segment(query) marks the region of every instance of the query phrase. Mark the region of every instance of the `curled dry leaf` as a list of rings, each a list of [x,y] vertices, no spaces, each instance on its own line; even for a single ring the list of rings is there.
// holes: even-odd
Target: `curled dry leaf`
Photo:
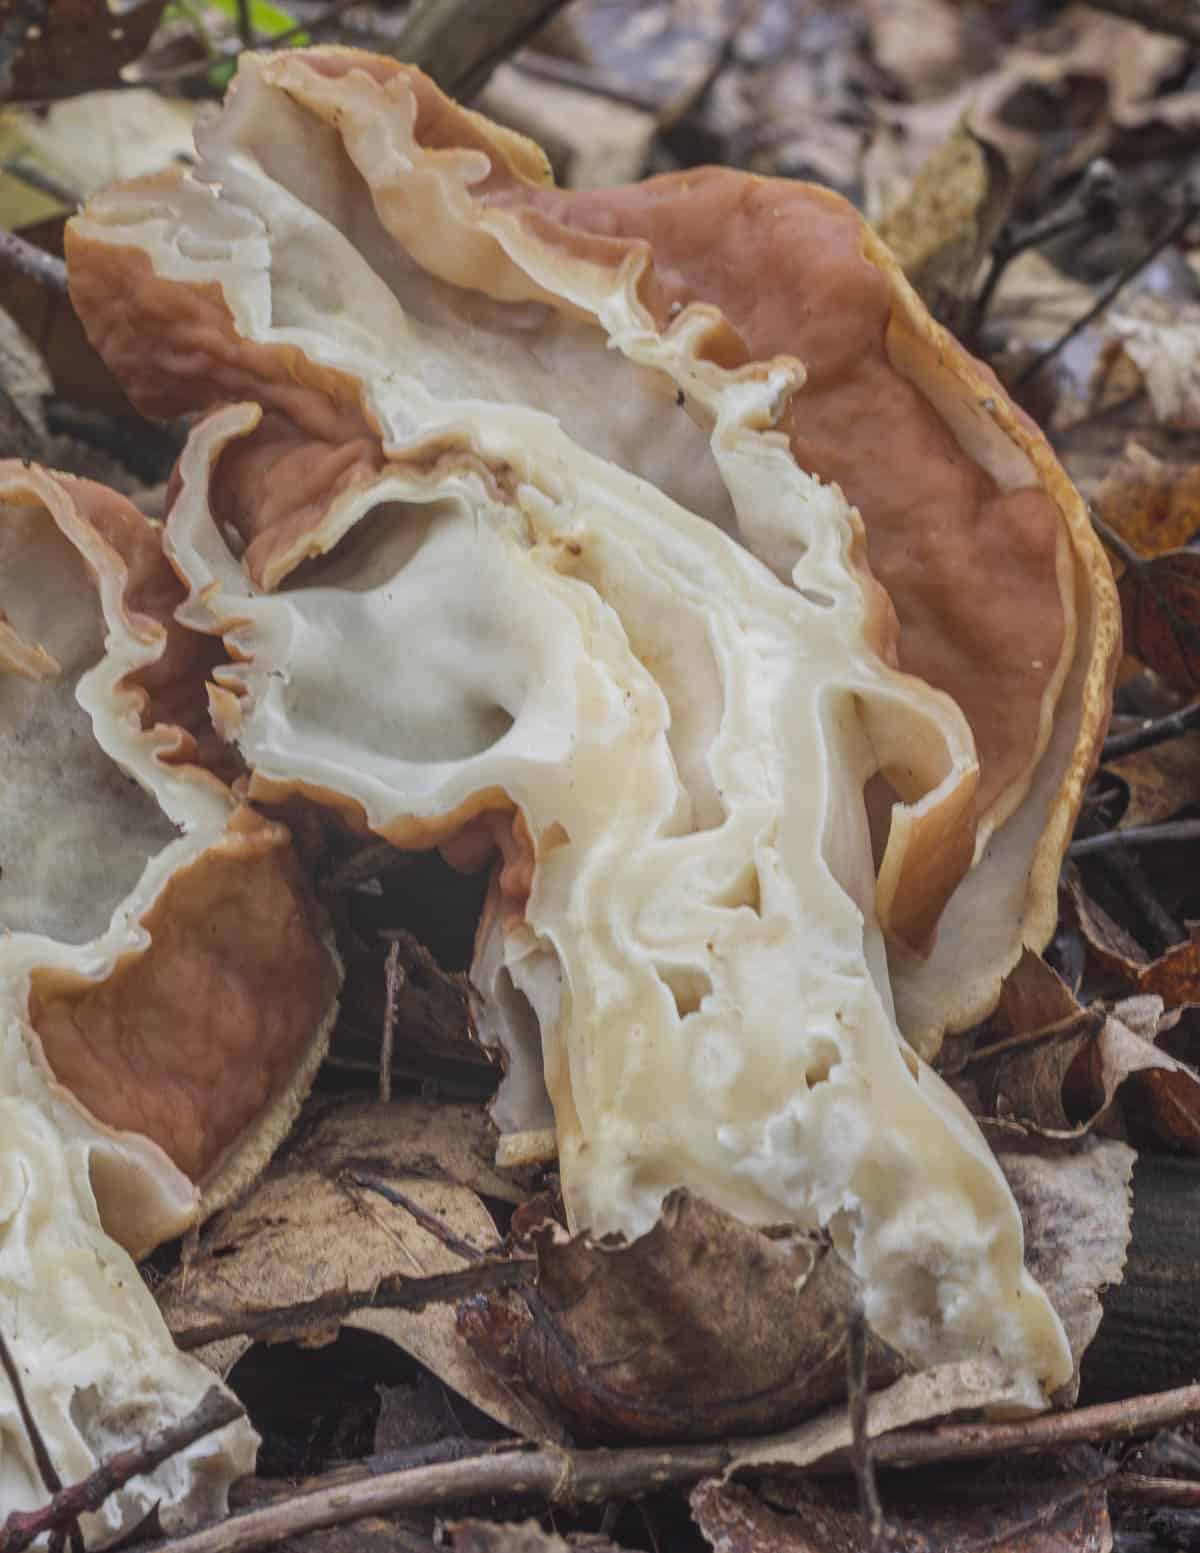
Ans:
[[[1170,819],[1183,808],[1200,802],[1200,732],[1188,732],[1175,738],[1105,763],[1105,769],[1119,777],[1128,787],[1129,800],[1118,824],[1119,829],[1156,824]]]
[[[934,315],[953,325],[963,321],[982,263],[991,251],[1009,212],[1013,195],[1012,180],[1001,152],[973,133],[965,118],[956,125],[953,134],[920,169],[905,200],[876,224],[880,236],[887,242],[910,281]]]
[[[1158,422],[1175,431],[1200,430],[1200,305],[1144,294],[1109,316],[1109,328],[1120,342],[1123,351],[1138,369]]]
[[[656,1226],[630,1245],[594,1243],[584,1234],[567,1239],[554,1224],[534,1233],[539,1265],[536,1292],[480,1297],[460,1309],[459,1328],[500,1376],[530,1389],[585,1438],[663,1440],[710,1439],[777,1429],[846,1395],[846,1313],[858,1295],[854,1280],[830,1246],[814,1236],[764,1233],[682,1192],[668,1197]],[[869,1343],[869,1375],[876,1385],[894,1380],[905,1368],[897,1355],[872,1336]]]
[[[1118,579],[1127,651],[1161,675],[1171,686],[1190,695],[1200,690],[1200,551],[1174,550],[1147,560],[1128,558]]]
[[[497,1241],[496,1228],[478,1193],[510,1198],[512,1185],[489,1168],[483,1150],[489,1124],[478,1108],[408,1099],[391,1103],[357,1102],[318,1112],[283,1158],[203,1236],[198,1254],[167,1280],[158,1294],[168,1325],[182,1339],[193,1328],[342,1293],[372,1289],[387,1275],[426,1277],[470,1266],[470,1260],[446,1241],[446,1234],[481,1253]],[[444,1303],[414,1313],[394,1309],[358,1310],[342,1321],[393,1341],[480,1409],[519,1434],[555,1439],[560,1431],[543,1413],[519,1401],[478,1361],[456,1333],[453,1306]],[[230,1337],[197,1350],[209,1365],[225,1374],[251,1344],[249,1337]],[[442,1238],[387,1195],[388,1190],[402,1194],[439,1222]],[[307,1324],[295,1334],[303,1341],[315,1340]],[[273,1327],[276,1338],[286,1333],[286,1317]]]
[[[1019,1468],[949,1469],[889,1480],[882,1500],[885,1519],[884,1544],[890,1553],[1052,1553],[1108,1553],[1112,1546],[1103,1464],[1097,1459],[1090,1476],[1052,1464],[1041,1470],[1022,1459]],[[858,1506],[853,1487],[826,1479],[817,1483],[764,1485],[773,1501],[785,1500],[787,1511],[770,1505],[742,1485],[706,1481],[691,1492],[692,1513],[715,1553],[874,1553],[878,1546]]]
[[[0,0],[0,35],[4,39],[0,65],[0,98],[16,102],[52,100],[109,87],[120,80],[122,69],[144,53],[159,22],[166,0],[68,0],[47,0],[47,4],[30,5],[27,0]]]
[[[881,243],[831,194],[712,169],[618,191],[555,191],[537,148],[455,107],[414,70],[349,50],[245,56],[225,115],[204,131],[198,175],[168,174],[101,195],[71,227],[72,292],[94,338],[148,412],[218,409],[193,432],[167,528],[173,562],[188,579],[187,623],[228,643],[214,705],[261,798],[303,791],[401,846],[439,846],[466,869],[502,852],[478,946],[495,1027],[526,1087],[501,1117],[509,1137],[554,1130],[572,1222],[638,1235],[678,1184],[753,1222],[825,1225],[860,1279],[871,1324],[915,1363],[1002,1347],[1035,1407],[1070,1370],[1062,1327],[1022,1269],[1019,1215],[980,1134],[935,1076],[901,1046],[891,1008],[923,1049],[991,1004],[1023,945],[1052,931],[1058,866],[1106,715],[1117,623],[1109,574],[1078,500],[1042,440],[985,372],[929,321]],[[366,682],[330,648],[356,641],[367,655],[388,621],[392,673]]]
[[[1200,464],[1176,464],[1157,458],[1132,440],[1091,496],[1096,514],[1141,557],[1152,557],[1183,547],[1200,531]]]

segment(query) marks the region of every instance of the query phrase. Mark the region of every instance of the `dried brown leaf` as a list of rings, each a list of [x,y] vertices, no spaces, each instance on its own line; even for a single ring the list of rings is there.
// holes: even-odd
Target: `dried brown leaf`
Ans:
[[[7,55],[7,71],[0,65],[0,97],[16,102],[58,99],[103,88],[120,81],[122,69],[145,51],[162,15],[166,0],[118,0],[111,5],[101,0],[0,0],[0,59]]]
[[[1061,1404],[1073,1403],[1078,1393],[1080,1360],[1097,1332],[1102,1317],[1101,1292],[1121,1282],[1132,1228],[1132,1174],[1136,1156],[1133,1149],[1119,1140],[1091,1136],[1069,1144],[1008,1137],[993,1139],[994,1151],[1020,1207],[1026,1242],[1026,1266],[1044,1287],[1066,1329],[1074,1363],[1074,1378],[1056,1399]]]
[[[1141,293],[1111,314],[1107,328],[1120,341],[1122,350],[1140,372],[1155,415],[1159,423],[1176,431],[1200,430],[1200,304]]]
[[[1044,1553],[1107,1553],[1113,1542],[1101,1469],[1089,1476],[1052,1470],[1036,1473],[1027,1466],[1019,1473],[977,1472],[945,1471],[891,1484],[884,1498],[886,1545],[891,1553]],[[694,1516],[715,1553],[872,1553],[872,1540],[849,1486],[828,1482],[795,1486],[789,1497],[792,1514],[770,1507],[743,1486],[708,1480],[692,1491],[691,1503]],[[778,1485],[770,1485],[772,1499],[779,1491]]]
[[[538,1291],[480,1297],[463,1308],[459,1320],[473,1347],[504,1377],[529,1389],[590,1438],[699,1439],[770,1429],[814,1412],[846,1394],[846,1315],[857,1293],[846,1265],[820,1240],[793,1233],[775,1239],[680,1191],[667,1199],[657,1227],[630,1245],[565,1238],[550,1225],[537,1234]],[[883,1385],[902,1373],[902,1361],[873,1336],[869,1345],[869,1375]]]
[[[906,199],[878,223],[878,232],[894,251],[907,276],[935,315],[953,321],[971,292],[982,261],[989,252],[1009,212],[1014,188],[1003,153],[973,133],[965,117],[920,170]]]
[[[1200,688],[1200,551],[1176,550],[1144,560],[1130,560],[1118,580],[1127,652],[1160,674],[1173,687],[1192,695]]]
[[[1119,829],[1156,824],[1170,819],[1186,806],[1200,802],[1200,732],[1190,732],[1151,747],[1106,763],[1106,769],[1118,776],[1129,789],[1129,801],[1118,825]]]
[[[490,1125],[478,1108],[408,1099],[390,1103],[360,1102],[309,1109],[293,1147],[276,1160],[252,1191],[205,1232],[197,1255],[166,1281],[158,1295],[169,1326],[176,1333],[259,1310],[285,1307],[354,1290],[371,1290],[389,1275],[428,1277],[470,1267],[470,1261],[446,1243],[446,1231],[481,1252],[497,1240],[495,1227],[477,1192],[510,1196],[513,1187],[487,1164]],[[413,1312],[391,1309],[358,1310],[342,1324],[371,1331],[395,1343],[483,1411],[517,1432],[553,1440],[559,1432],[549,1419],[502,1388],[456,1334],[454,1310],[448,1303]],[[236,1337],[196,1350],[201,1358],[223,1373],[251,1346],[248,1338]],[[355,1184],[367,1177],[402,1194],[444,1227],[439,1235],[380,1192]],[[306,1327],[296,1335],[311,1343],[314,1334]]]
[[[1200,529],[1200,464],[1173,464],[1157,458],[1132,441],[1091,498],[1098,515],[1142,557],[1160,555],[1185,545]]]
[[[1088,894],[1076,867],[1069,864],[1064,870],[1063,879],[1072,912],[1086,943],[1089,955],[1098,969],[1127,989],[1137,987],[1139,970],[1146,965],[1148,957],[1136,940],[1108,915]]]

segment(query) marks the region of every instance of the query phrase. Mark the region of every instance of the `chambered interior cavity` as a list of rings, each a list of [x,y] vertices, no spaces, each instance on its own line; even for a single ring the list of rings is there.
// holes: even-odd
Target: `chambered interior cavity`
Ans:
[[[176,832],[152,798],[114,763],[97,742],[91,717],[79,700],[81,686],[104,652],[105,626],[96,588],[79,554],[43,508],[5,507],[0,514],[0,609],[21,643],[42,648],[58,667],[31,679],[0,657],[0,748],[3,752],[5,779],[0,790],[0,923],[10,932],[43,934],[66,943],[85,943],[107,929],[114,909],[135,885],[148,859],[162,849]]]

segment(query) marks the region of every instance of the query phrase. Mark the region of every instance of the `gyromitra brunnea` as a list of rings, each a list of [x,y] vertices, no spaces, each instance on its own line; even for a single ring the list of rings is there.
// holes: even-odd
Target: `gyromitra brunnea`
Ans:
[[[304,794],[402,847],[441,846],[462,863],[488,831],[505,845],[477,942],[486,1024],[511,1064],[495,1114],[514,1157],[554,1130],[569,1213],[577,1227],[640,1234],[679,1184],[750,1221],[825,1227],[861,1280],[871,1324],[916,1364],[996,1352],[1039,1407],[1071,1370],[1061,1323],[1023,1266],[1021,1219],[972,1118],[902,1037],[930,1053],[944,1028],[982,1015],[1023,946],[1049,934],[1055,873],[1102,727],[1118,624],[1110,580],[1079,503],[1042,440],[987,376],[934,326],[855,213],[826,192],[712,170],[579,197],[551,189],[538,149],[449,102],[416,71],[351,50],[245,56],[222,117],[201,131],[198,167],[112,188],[69,225],[71,292],[92,339],[147,414],[205,411],[184,452],[164,543],[189,592],[177,619],[223,642],[230,661],[214,669],[213,718],[247,764],[252,799]]]

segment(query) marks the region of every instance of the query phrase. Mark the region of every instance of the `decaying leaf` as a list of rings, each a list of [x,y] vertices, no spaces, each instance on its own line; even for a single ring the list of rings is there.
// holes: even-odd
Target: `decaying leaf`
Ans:
[[[1074,1378],[1056,1399],[1062,1406],[1073,1402],[1078,1393],[1080,1360],[1099,1328],[1103,1312],[1099,1294],[1121,1281],[1132,1227],[1132,1175],[1135,1151],[1119,1140],[1090,1136],[1071,1143],[1052,1144],[1042,1140],[1006,1137],[993,1139],[998,1159],[1021,1209],[1026,1235],[1026,1260],[1045,1287],[1067,1331],[1075,1366]]]
[[[1090,1474],[1050,1466],[1039,1471],[1025,1462],[996,1469],[946,1470],[889,1480],[884,1498],[886,1547],[893,1553],[1087,1553],[1105,1553],[1113,1546],[1101,1463],[1097,1459]],[[692,1512],[715,1553],[869,1553],[877,1545],[858,1507],[852,1483],[823,1480],[819,1483],[769,1485],[771,1497],[789,1497],[789,1512],[771,1507],[743,1486],[708,1480],[691,1493]]]
[[[110,86],[120,79],[122,68],[138,58],[148,45],[164,8],[165,0],[119,0],[111,5],[105,0],[0,0],[0,98],[18,102],[46,99],[54,100]]]
[[[973,132],[965,117],[919,172],[907,198],[878,224],[878,231],[893,250],[904,271],[934,315],[949,320],[957,318],[970,295],[982,261],[990,251],[1007,216],[1012,201],[1012,181],[1002,153]]]
[[[777,1428],[844,1397],[846,1384],[846,1317],[857,1291],[847,1265],[817,1236],[761,1232],[682,1191],[667,1198],[661,1220],[649,1233],[628,1245],[566,1235],[550,1223],[533,1235],[538,1255],[537,1291],[477,1297],[460,1312],[460,1329],[500,1375],[528,1388],[589,1438],[698,1439]],[[868,1370],[877,1385],[894,1380],[905,1368],[893,1351],[871,1337]]]
[[[1118,824],[1118,829],[1146,826],[1169,820],[1183,808],[1200,801],[1200,732],[1190,732],[1106,763],[1106,769],[1119,777],[1129,789],[1129,800]]]
[[[325,1294],[374,1288],[388,1274],[427,1276],[469,1266],[468,1260],[386,1194],[397,1191],[434,1217],[449,1235],[481,1252],[497,1240],[495,1226],[477,1193],[513,1200],[514,1188],[488,1165],[485,1141],[490,1126],[479,1108],[407,1099],[387,1105],[363,1101],[311,1113],[298,1141],[241,1203],[219,1218],[201,1240],[200,1252],[164,1283],[159,1299],[170,1329],[180,1339],[192,1328],[262,1310],[301,1304]],[[456,1335],[453,1307],[439,1304],[418,1312],[383,1309],[357,1311],[343,1322],[389,1338],[483,1411],[521,1434],[552,1439],[559,1433],[551,1421],[509,1394]],[[225,1373],[251,1344],[247,1337],[232,1337],[197,1350],[201,1359]],[[314,1341],[307,1327],[297,1336]]]
[[[1106,978],[1113,978],[1117,986],[1126,990],[1137,983],[1138,968],[1147,964],[1148,956],[1139,943],[1096,902],[1087,893],[1076,866],[1069,863],[1063,872],[1063,880],[1071,912],[1086,944],[1089,958]]]
[[[869,1439],[911,1425],[986,1408],[1009,1412],[1024,1408],[1022,1397],[1004,1363],[993,1359],[972,1359],[944,1365],[902,1377],[887,1388],[871,1395],[867,1404],[866,1433]],[[839,1404],[792,1429],[737,1445],[726,1476],[745,1470],[775,1467],[807,1468],[850,1449],[853,1435],[848,1409]]]
[[[1176,430],[1200,430],[1200,304],[1142,294],[1110,317],[1109,327],[1120,341],[1123,351],[1141,373],[1156,417],[1162,424]]]
[[[1157,458],[1132,440],[1092,496],[1093,506],[1101,519],[1142,557],[1159,555],[1186,545],[1200,529],[1200,464],[1173,464]]]
[[[1127,651],[1160,674],[1173,687],[1192,694],[1200,687],[1200,551],[1176,550],[1145,560],[1129,560],[1118,582]]]

